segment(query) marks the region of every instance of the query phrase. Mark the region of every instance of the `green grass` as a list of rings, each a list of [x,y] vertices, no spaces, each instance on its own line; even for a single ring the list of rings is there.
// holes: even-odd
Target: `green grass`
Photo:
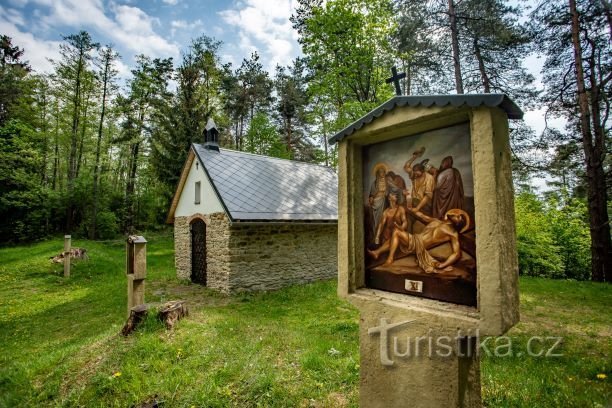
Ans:
[[[126,339],[118,334],[126,318],[126,288],[123,241],[92,242],[76,240],[73,245],[87,248],[91,259],[73,264],[71,279],[64,279],[62,264],[51,264],[48,258],[62,250],[62,239],[0,250],[0,406],[107,406],[128,407],[156,399],[168,407],[247,407],[358,406],[358,311],[336,297],[335,282],[322,282],[273,292],[229,297],[175,279],[171,236],[149,235],[146,301],[187,299],[191,315],[168,332],[155,319],[148,319],[142,328]],[[612,288],[606,284],[521,278],[521,323],[510,331],[514,347],[525,350],[529,336],[563,336],[562,357],[551,358],[521,357],[484,357],[482,364],[483,397],[488,407],[606,407],[611,398]],[[606,374],[608,379],[598,379],[596,374]]]

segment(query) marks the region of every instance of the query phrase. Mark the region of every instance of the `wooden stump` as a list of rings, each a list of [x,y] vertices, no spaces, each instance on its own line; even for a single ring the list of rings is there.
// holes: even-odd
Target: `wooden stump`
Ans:
[[[121,332],[123,336],[127,336],[136,329],[136,328],[144,319],[148,314],[151,305],[143,304],[135,306],[130,310],[130,314]]]
[[[158,318],[165,324],[167,329],[172,329],[175,323],[183,317],[188,315],[188,309],[184,301],[169,301],[164,304],[158,312]]]
[[[172,329],[178,320],[188,315],[188,309],[185,301],[170,301],[161,305],[157,304],[144,304],[136,306],[130,309],[130,314],[121,332],[122,335],[127,336],[134,331],[137,327],[145,318],[152,309],[157,310],[157,318],[164,323],[167,329]]]

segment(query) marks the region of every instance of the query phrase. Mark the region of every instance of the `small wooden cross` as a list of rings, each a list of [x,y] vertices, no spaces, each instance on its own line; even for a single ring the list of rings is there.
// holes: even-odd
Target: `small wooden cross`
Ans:
[[[400,86],[399,80],[405,78],[406,74],[402,72],[398,74],[397,69],[394,65],[391,70],[392,70],[392,77],[386,79],[386,83],[390,83],[393,82],[395,87],[396,94],[397,96],[401,96],[402,94]]]

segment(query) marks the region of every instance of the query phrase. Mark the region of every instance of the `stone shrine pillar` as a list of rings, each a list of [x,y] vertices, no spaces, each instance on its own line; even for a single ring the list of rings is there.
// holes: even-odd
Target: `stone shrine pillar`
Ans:
[[[128,302],[127,309],[127,316],[130,317],[130,310],[135,306],[144,304],[145,290],[146,266],[146,239],[141,236],[131,236],[127,238],[126,247],[126,265]]]
[[[519,321],[518,273],[508,120],[522,118],[521,111],[506,95],[399,96],[391,99],[331,138],[330,143],[339,143],[338,274],[338,294],[360,310],[360,407],[424,407],[481,407],[479,337],[502,335]]]

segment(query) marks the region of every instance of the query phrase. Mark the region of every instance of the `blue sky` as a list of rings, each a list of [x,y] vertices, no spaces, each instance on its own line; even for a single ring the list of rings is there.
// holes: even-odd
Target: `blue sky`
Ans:
[[[271,71],[276,64],[288,65],[300,53],[296,34],[289,21],[295,5],[293,0],[243,0],[239,1],[155,0],[146,1],[122,0],[2,0],[0,7],[0,32],[12,37],[16,45],[25,48],[26,57],[36,71],[49,71],[51,66],[47,58],[57,58],[59,45],[63,36],[75,33],[82,29],[89,31],[95,41],[105,44],[113,44],[122,57],[120,72],[122,77],[127,77],[135,55],[143,53],[152,57],[172,57],[177,61],[191,39],[203,34],[222,40],[221,58],[223,62],[232,62],[235,66],[256,49],[261,56],[264,67]]]

